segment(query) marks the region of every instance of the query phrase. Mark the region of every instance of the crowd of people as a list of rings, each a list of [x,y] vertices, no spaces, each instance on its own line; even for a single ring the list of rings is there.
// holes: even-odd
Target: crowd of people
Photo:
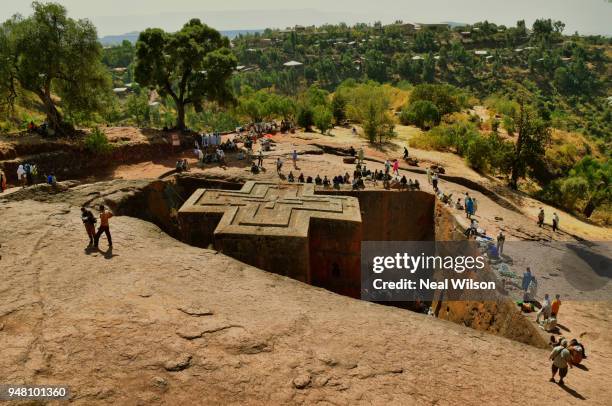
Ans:
[[[373,185],[377,185],[379,181],[382,181],[384,188],[396,188],[402,190],[420,190],[420,185],[418,180],[409,179],[404,175],[400,177],[399,168],[399,164],[396,159],[392,165],[389,161],[385,161],[384,170],[375,170],[372,172],[365,163],[363,156],[363,148],[358,152],[351,146],[349,150],[349,154],[356,157],[356,164],[352,176],[347,172],[333,176],[330,181],[326,174],[322,179],[318,173],[314,179],[311,175],[306,176],[301,171],[297,178],[291,169],[287,176],[287,182],[309,183],[313,183],[327,188],[331,186],[335,189],[339,189],[344,185],[350,185],[353,190],[365,189],[366,185],[366,181],[372,182]],[[251,173],[258,173],[263,167],[263,157],[260,150],[257,164],[253,162],[251,168]],[[281,157],[277,157],[276,164],[277,174],[282,177],[282,170],[284,162]],[[298,155],[295,149],[291,155],[294,169],[299,169],[297,163],[298,159]]]

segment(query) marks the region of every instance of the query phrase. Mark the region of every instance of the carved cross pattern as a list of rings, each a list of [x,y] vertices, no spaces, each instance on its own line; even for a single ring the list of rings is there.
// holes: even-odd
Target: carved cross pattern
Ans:
[[[314,195],[314,184],[280,184],[269,182],[261,182],[249,181],[238,191],[200,189],[194,193],[181,209],[182,212],[194,212],[223,214],[221,220],[216,228],[215,233],[284,235],[307,236],[310,219],[314,217],[332,220],[355,221],[362,222],[357,198],[345,196]]]

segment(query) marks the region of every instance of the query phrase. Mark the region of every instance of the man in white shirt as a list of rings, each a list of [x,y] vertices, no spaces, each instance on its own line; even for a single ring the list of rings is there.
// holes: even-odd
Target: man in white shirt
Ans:
[[[536,318],[536,322],[539,323],[540,319],[540,317],[544,316],[544,319],[548,319],[550,316],[551,308],[551,304],[550,299],[548,294],[545,294],[544,299],[542,305],[542,307],[538,313]]]
[[[564,386],[564,379],[567,374],[568,370],[568,365],[571,369],[573,367],[571,354],[567,347],[567,340],[563,339],[559,346],[555,347],[552,351],[549,357],[550,360],[553,361],[551,369],[552,371],[552,376],[550,380],[551,382],[555,382],[555,376],[558,370],[560,378],[559,384]]]

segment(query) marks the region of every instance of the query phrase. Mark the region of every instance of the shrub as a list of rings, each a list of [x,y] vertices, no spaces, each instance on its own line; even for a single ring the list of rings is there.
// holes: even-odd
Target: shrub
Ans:
[[[306,132],[311,131],[314,124],[314,115],[313,111],[310,106],[304,104],[300,106],[298,111],[297,120],[298,125],[304,128]]]
[[[503,119],[503,125],[509,135],[513,135],[516,131],[516,128],[515,123],[513,118],[506,115]]]
[[[90,152],[96,154],[105,154],[109,153],[112,149],[112,145],[110,144],[106,135],[103,131],[96,127],[86,136],[84,141],[85,149]]]
[[[439,111],[435,104],[426,100],[419,100],[405,107],[400,114],[400,121],[405,125],[415,125],[422,129],[428,129],[437,125],[440,123],[441,116]]]
[[[319,129],[322,134],[325,134],[332,126],[332,115],[331,111],[327,108],[323,106],[316,106],[313,111],[313,121],[315,126]]]
[[[490,153],[490,146],[487,139],[481,136],[475,136],[468,141],[465,156],[467,162],[469,166],[476,170],[480,172],[485,172],[488,168],[488,164]]]
[[[451,85],[445,84],[420,84],[414,88],[410,96],[410,104],[420,100],[424,100],[432,102],[438,108],[440,115],[443,115],[458,111],[459,111],[468,104],[468,97],[459,89]]]

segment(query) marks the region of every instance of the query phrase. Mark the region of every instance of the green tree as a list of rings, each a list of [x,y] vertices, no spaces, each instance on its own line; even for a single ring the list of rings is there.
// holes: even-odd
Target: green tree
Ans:
[[[435,104],[428,100],[418,100],[410,104],[403,109],[400,115],[400,121],[405,125],[415,125],[422,129],[428,129],[439,124],[441,119],[439,111]]]
[[[612,200],[612,166],[608,160],[602,163],[591,156],[586,156],[579,162],[574,167],[570,172],[569,177],[563,181],[561,188],[567,193],[571,191],[574,199],[584,199],[586,202],[583,209],[583,213],[586,217],[590,217],[595,209],[600,205],[604,203],[610,203]]]
[[[348,89],[349,101],[347,107],[347,113],[349,118],[354,121],[361,123],[365,134],[370,142],[377,142],[382,143],[385,139],[394,135],[394,121],[390,111],[391,99],[386,88],[382,86],[372,83],[367,83]]]
[[[84,142],[85,149],[91,153],[103,155],[108,153],[112,151],[112,146],[109,142],[107,137],[105,133],[97,127],[96,127],[85,137]]]
[[[237,65],[237,59],[228,48],[229,40],[214,29],[204,24],[198,19],[192,19],[176,33],[167,33],[160,29],[148,29],[140,33],[136,46],[136,61],[135,74],[136,80],[142,85],[154,88],[163,96],[171,97],[177,108],[177,128],[185,129],[185,109],[187,105],[193,105],[196,111],[200,111],[204,102],[208,100],[223,104],[234,100],[227,82]]]
[[[415,87],[410,96],[410,102],[413,103],[420,100],[424,100],[429,101],[436,105],[441,115],[443,115],[458,111],[467,104],[467,96],[459,89],[451,85],[445,84],[421,84],[416,86]]]
[[[334,95],[332,99],[332,107],[333,117],[337,125],[341,123],[346,119],[346,115],[347,99],[342,93],[337,91]]]
[[[380,51],[371,49],[365,53],[365,61],[364,65],[366,74],[368,78],[376,81],[380,83],[385,83],[388,79],[387,64],[385,59],[385,55]]]
[[[32,5],[34,12],[30,17],[25,18],[18,15],[3,23],[0,33],[0,54],[3,58],[4,69],[0,69],[0,81],[6,85],[0,87],[0,91],[14,91],[17,87],[33,93],[40,99],[44,108],[49,126],[58,133],[64,133],[71,130],[71,126],[64,121],[62,111],[74,115],[87,115],[102,108],[104,104],[102,97],[110,91],[110,80],[101,62],[102,48],[98,41],[96,29],[88,20],[75,20],[67,17],[66,9],[59,4],[35,2]],[[61,99],[61,112],[57,105]]]
[[[423,52],[433,52],[438,50],[438,45],[436,44],[436,40],[434,32],[430,30],[422,30],[417,32],[414,39],[413,50],[420,53]]]
[[[331,111],[325,106],[320,105],[315,107],[313,111],[313,121],[315,126],[319,129],[322,134],[325,134],[332,126],[332,122],[333,116]]]
[[[468,143],[465,157],[469,166],[480,172],[485,172],[489,166],[489,159],[491,152],[490,145],[485,137],[478,135],[469,140]]]
[[[132,94],[128,96],[125,105],[127,114],[136,121],[136,125],[140,127],[146,124],[150,121],[150,107],[148,103],[148,98],[145,92],[140,93],[142,94]]]
[[[517,189],[519,179],[526,176],[527,170],[534,167],[543,156],[545,151],[545,145],[550,141],[550,129],[544,121],[539,116],[533,107],[526,105],[525,100],[519,100],[519,110],[515,116],[514,121],[518,135],[512,154],[510,169],[510,185],[513,189]]]
[[[298,109],[297,121],[298,125],[304,128],[306,132],[312,131],[312,127],[314,124],[314,115],[313,108],[306,103],[302,103]]]

